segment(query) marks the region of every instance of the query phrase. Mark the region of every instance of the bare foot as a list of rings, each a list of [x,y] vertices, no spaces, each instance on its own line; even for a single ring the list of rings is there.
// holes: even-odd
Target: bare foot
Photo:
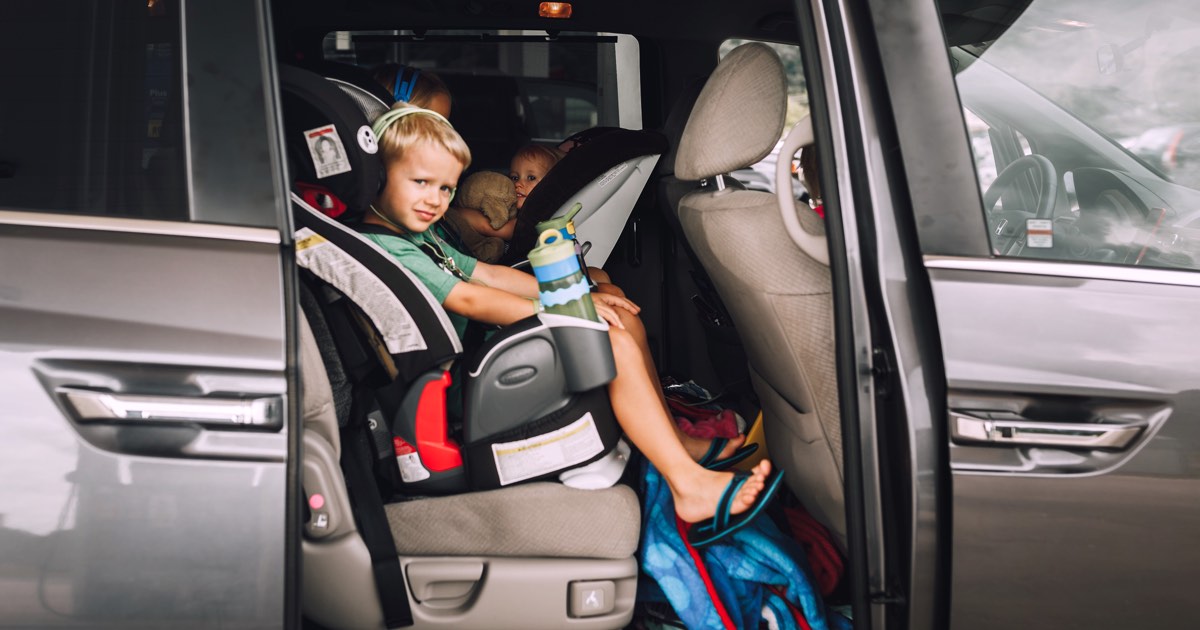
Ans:
[[[689,436],[680,432],[681,440],[685,448],[694,461],[700,461],[708,451],[714,440],[712,439],[697,438]],[[739,448],[744,444],[746,438],[744,434],[730,439],[722,451],[718,454],[718,458],[725,458],[730,456]]]
[[[684,479],[668,480],[677,514],[684,522],[694,523],[713,517],[722,493],[733,477],[733,473],[710,471],[697,466],[697,471],[689,475]],[[738,514],[746,511],[753,506],[760,492],[764,489],[766,478],[770,474],[771,466],[769,460],[762,460],[752,470],[749,477],[739,490],[731,505],[731,514]]]

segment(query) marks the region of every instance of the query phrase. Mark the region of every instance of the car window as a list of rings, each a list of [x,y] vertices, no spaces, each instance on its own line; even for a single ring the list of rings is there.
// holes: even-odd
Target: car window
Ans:
[[[994,255],[1187,269],[1200,269],[1200,235],[1191,227],[1200,213],[1200,53],[1200,9],[1183,0],[1155,0],[1133,4],[1111,0],[1035,0],[1008,26],[971,29],[959,24],[948,27],[951,59],[966,117]]]
[[[769,42],[760,42],[770,47],[780,56],[786,72],[788,84],[788,97],[787,110],[783,134],[791,130],[793,125],[809,114],[809,99],[803,71],[799,46]],[[731,174],[749,189],[760,190],[773,193],[775,189],[775,178],[776,158],[779,148],[778,142],[775,149],[761,161],[749,167],[735,171]],[[719,48],[719,58],[723,58],[738,46],[757,40],[741,39],[726,39]],[[797,178],[792,184],[798,195],[804,193],[802,185]],[[795,173],[798,165],[794,163],[792,172]]]
[[[188,220],[184,151],[179,4],[174,0],[95,0],[63,6],[57,3],[22,1],[4,3],[0,24],[0,80],[5,86],[0,108],[0,209],[9,210],[175,220]]]
[[[556,143],[577,132],[597,126],[641,127],[641,117],[625,110],[623,92],[637,89],[637,59],[626,59],[630,48],[636,51],[636,41],[625,35],[575,33],[548,39],[544,31],[426,32],[398,31],[336,31],[325,36],[323,53],[325,60],[354,64],[372,71],[382,64],[398,63],[438,73],[454,97],[451,119],[487,167],[507,168],[511,151],[524,142]],[[495,157],[489,147],[501,144]],[[629,94],[636,101],[640,101],[640,94]]]

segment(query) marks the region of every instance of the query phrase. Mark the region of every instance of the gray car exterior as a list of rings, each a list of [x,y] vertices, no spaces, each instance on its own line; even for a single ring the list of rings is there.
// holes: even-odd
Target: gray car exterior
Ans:
[[[63,34],[90,33],[87,37],[38,42],[50,50],[33,62],[23,92],[5,91],[11,117],[29,124],[4,131],[3,160],[16,167],[1,182],[0,239],[0,400],[0,431],[6,483],[0,494],[0,624],[9,627],[278,627],[291,617],[284,608],[295,541],[289,453],[295,388],[289,376],[289,237],[280,230],[285,189],[274,124],[272,76],[266,60],[267,31],[262,4],[219,1],[186,4],[185,15],[167,15],[158,23],[128,11],[131,3],[94,3],[65,18],[61,9],[20,7],[3,20],[4,40],[20,46],[29,37],[55,38],[48,20],[63,24]],[[113,117],[130,66],[147,87],[136,89],[135,112],[162,124],[182,124],[181,145],[169,144],[167,132],[131,132],[144,140],[145,160],[187,164],[178,180],[159,172],[168,195],[132,203],[130,179],[124,179],[119,124]],[[39,177],[80,193],[72,198],[46,187],[38,197],[27,194]],[[49,71],[63,61],[79,69],[74,81]],[[121,207],[135,207],[137,216],[99,216]],[[150,23],[184,25],[171,37],[170,28],[137,30]],[[154,66],[155,50],[173,61],[167,66]],[[38,142],[34,133],[71,136]],[[62,209],[37,204],[63,198]],[[64,106],[71,117],[52,122]]]

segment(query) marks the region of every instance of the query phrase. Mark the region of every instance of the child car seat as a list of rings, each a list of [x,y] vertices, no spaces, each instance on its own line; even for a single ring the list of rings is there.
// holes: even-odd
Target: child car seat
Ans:
[[[338,300],[326,300],[327,319],[347,319],[346,332],[341,334],[345,347],[357,343],[359,351],[341,350],[377,403],[376,438],[381,452],[396,454],[399,477],[391,480],[406,491],[447,493],[489,488],[556,475],[563,470],[595,461],[615,448],[620,432],[603,386],[616,375],[606,325],[574,318],[542,314],[497,331],[463,370],[464,411],[461,448],[453,436],[446,413],[445,393],[451,378],[444,364],[457,358],[462,350],[442,311],[423,286],[374,245],[341,225],[309,212],[297,212],[297,259],[305,278],[336,290]],[[323,77],[294,68],[283,68],[281,75],[289,153],[295,178],[310,190],[326,181],[349,196],[344,217],[356,217],[373,198],[383,175],[373,137],[364,139],[366,120],[351,99]],[[357,172],[348,160],[345,172],[328,173],[310,138],[315,134],[332,139],[355,138],[355,143],[344,142],[340,154],[360,162]],[[424,301],[422,323],[402,307]],[[344,298],[354,305],[347,317],[332,303]],[[370,275],[387,279],[385,283],[370,282]]]
[[[586,452],[611,450],[618,432],[601,385],[613,376],[606,331],[587,324],[534,317],[497,332],[466,369],[469,404],[463,423],[464,448],[451,438],[443,409],[446,366],[463,351],[444,312],[420,282],[378,247],[319,210],[340,206],[352,217],[376,195],[383,175],[372,138],[359,135],[367,123],[353,102],[332,83],[304,70],[280,68],[286,134],[292,174],[317,205],[293,194],[296,251],[305,321],[300,324],[302,348],[319,347],[325,378],[304,378],[305,385],[332,402],[304,407],[325,410],[304,435],[303,481],[311,516],[304,529],[304,613],[324,626],[489,627],[498,619],[513,619],[525,627],[620,628],[630,620],[637,570],[633,557],[640,528],[636,496],[625,486],[585,492],[546,482],[382,505],[393,487],[425,493],[496,487],[553,475],[569,464],[542,465],[518,459],[552,440],[594,432]],[[408,484],[401,477],[389,428],[409,421],[416,430],[409,446],[431,476]],[[319,177],[321,162],[307,138],[315,131],[340,139],[339,158],[346,163]],[[495,414],[518,391],[521,406]],[[384,473],[382,493],[370,469]],[[516,463],[495,451],[516,450]],[[329,428],[332,405],[340,431]],[[581,353],[562,349],[580,344],[587,346]],[[602,454],[574,458],[581,464]],[[312,372],[312,358],[301,369]]]
[[[511,265],[524,260],[537,241],[536,223],[564,215],[577,204],[583,205],[574,220],[579,241],[592,244],[588,253],[588,264],[602,267],[616,245],[635,204],[652,173],[659,156],[667,150],[666,138],[656,132],[613,128],[607,132],[596,135],[567,153],[546,175],[528,197],[518,216],[514,234],[503,262]]]

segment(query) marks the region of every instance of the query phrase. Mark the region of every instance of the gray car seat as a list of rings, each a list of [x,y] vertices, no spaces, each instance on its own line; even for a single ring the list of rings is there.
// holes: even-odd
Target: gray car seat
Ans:
[[[829,527],[845,546],[845,526],[840,423],[835,368],[831,284],[828,267],[801,252],[787,234],[775,194],[724,187],[722,174],[758,162],[771,151],[781,137],[786,109],[787,84],[783,66],[775,52],[763,44],[745,44],[726,56],[712,74],[698,99],[681,140],[676,161],[676,174],[682,179],[714,179],[715,185],[682,198],[678,212],[687,239],[712,279],[732,317],[746,350],[753,386],[762,403],[766,436],[771,458],[785,471],[788,485],[816,518]],[[795,207],[804,231],[823,235],[823,221],[803,203]]]
[[[634,556],[639,532],[639,508],[635,494],[625,486],[581,491],[555,483],[530,483],[489,491],[391,502],[379,508],[391,557],[381,557],[371,549],[371,529],[379,524],[362,516],[374,486],[364,487],[361,474],[346,481],[350,463],[396,469],[390,441],[385,446],[386,458],[365,461],[367,430],[346,432],[365,408],[362,393],[388,389],[362,387],[380,376],[379,364],[398,382],[415,384],[408,391],[428,391],[421,377],[462,352],[441,308],[406,270],[375,246],[298,195],[293,195],[303,320],[300,327],[304,420],[303,482],[309,510],[303,538],[303,606],[306,617],[326,627],[396,627],[404,623],[393,611],[402,599],[416,628],[491,628],[501,619],[518,627],[617,628],[631,619],[637,572]],[[564,366],[557,347],[575,342],[578,327],[532,318],[521,327],[499,331],[472,365],[473,393],[521,386],[510,377],[532,361],[549,377],[534,379],[560,388],[593,391],[596,382],[578,382],[578,367]],[[365,151],[356,151],[350,141],[343,144],[352,170],[320,180],[340,204],[361,207],[378,187],[382,170]],[[287,133],[313,124],[296,118],[296,69],[281,69]],[[399,576],[394,592],[380,587],[380,562]],[[406,416],[411,409],[400,399],[379,420]],[[487,419],[506,431],[514,422],[495,408]],[[304,147],[293,155],[293,174],[304,174]],[[577,404],[590,405],[586,396],[566,395],[565,411]],[[339,136],[354,139],[356,124],[338,123]],[[348,341],[346,328],[357,326],[361,344]],[[549,389],[528,398],[562,398]],[[309,89],[320,91],[310,77],[301,77]],[[306,146],[289,137],[289,148]]]

